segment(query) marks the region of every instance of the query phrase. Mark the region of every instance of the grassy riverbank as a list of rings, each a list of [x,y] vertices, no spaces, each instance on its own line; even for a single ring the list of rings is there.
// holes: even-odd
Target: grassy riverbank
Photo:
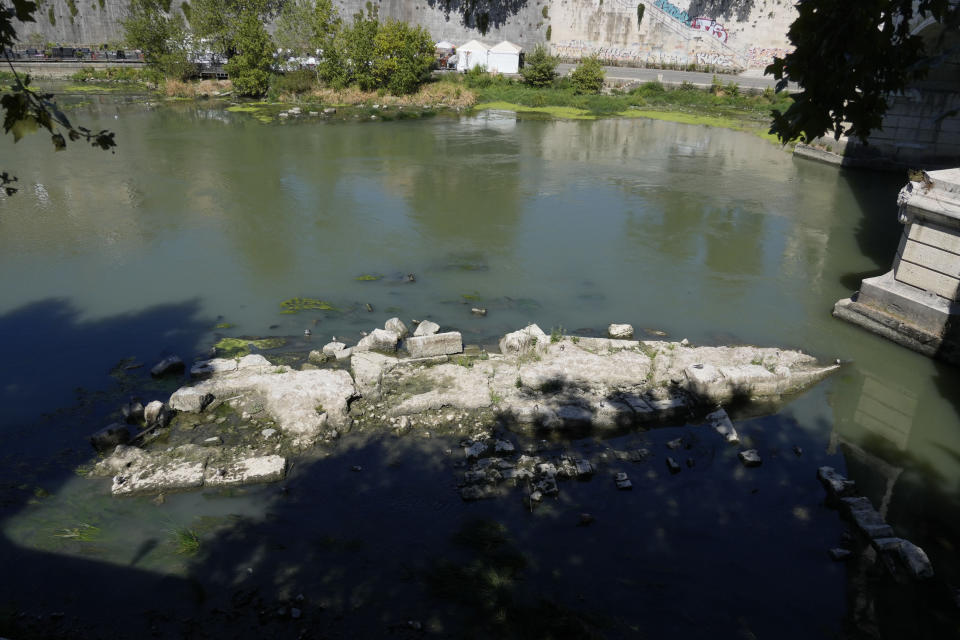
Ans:
[[[591,95],[578,94],[565,78],[558,79],[553,86],[545,88],[532,87],[515,79],[485,74],[446,74],[423,85],[412,95],[395,96],[379,91],[364,91],[354,87],[335,89],[319,86],[308,71],[278,76],[264,100],[237,104],[230,110],[251,113],[265,123],[274,120],[278,112],[289,106],[302,106],[305,110],[326,107],[369,109],[373,106],[431,112],[447,109],[459,111],[497,109],[564,119],[593,119],[609,117],[642,117],[747,131],[776,142],[768,132],[771,109],[786,110],[792,98],[769,89],[759,92],[742,91],[734,82],[723,83],[715,77],[711,87],[705,89],[686,83],[673,89],[655,81],[630,88],[614,88],[603,94]],[[186,82],[159,78],[151,70],[110,69],[78,72],[72,79],[77,85],[66,88],[65,92],[87,93],[101,87],[107,91],[138,90],[154,92],[172,99],[189,99],[232,96],[230,82],[210,80]]]

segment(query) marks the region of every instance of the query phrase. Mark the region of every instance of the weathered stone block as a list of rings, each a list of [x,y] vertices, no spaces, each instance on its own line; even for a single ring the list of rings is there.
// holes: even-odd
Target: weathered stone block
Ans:
[[[277,455],[268,455],[237,460],[226,464],[208,464],[204,474],[204,482],[206,486],[218,486],[238,484],[269,483],[281,480],[285,477],[286,465],[286,459]]]
[[[380,329],[376,329],[368,335],[361,339],[353,349],[354,352],[377,351],[391,353],[396,351],[399,335],[391,331]]]
[[[419,323],[413,335],[417,337],[432,335],[437,334],[440,328],[438,324],[428,320],[426,320]]]
[[[461,353],[463,349],[462,338],[460,332],[448,332],[440,334],[425,336],[416,336],[406,340],[406,347],[411,357],[418,358]]]

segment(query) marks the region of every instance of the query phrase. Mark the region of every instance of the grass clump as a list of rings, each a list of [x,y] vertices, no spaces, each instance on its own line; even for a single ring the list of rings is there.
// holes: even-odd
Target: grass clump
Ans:
[[[556,343],[560,342],[563,338],[563,327],[561,326],[551,328],[550,339],[551,343]]]
[[[184,527],[171,531],[171,540],[175,548],[176,554],[189,556],[194,555],[199,551],[201,544],[198,533],[194,530],[189,528]]]
[[[384,276],[377,274],[365,274],[355,278],[355,280],[360,281],[376,281],[381,280]]]

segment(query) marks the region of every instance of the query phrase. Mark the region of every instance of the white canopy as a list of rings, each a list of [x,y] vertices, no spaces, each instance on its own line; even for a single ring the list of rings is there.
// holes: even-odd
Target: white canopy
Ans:
[[[523,50],[520,46],[505,40],[496,45],[490,49],[491,52],[506,53],[519,53]]]
[[[455,48],[453,44],[448,41],[443,40],[436,43],[435,46],[436,49],[451,50]]]

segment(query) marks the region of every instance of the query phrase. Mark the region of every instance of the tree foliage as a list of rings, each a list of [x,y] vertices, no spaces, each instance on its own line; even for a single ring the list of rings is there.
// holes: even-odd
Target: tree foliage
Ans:
[[[433,63],[434,43],[430,35],[423,27],[410,25],[404,22],[390,20],[380,26],[374,38],[374,54],[372,73],[377,87],[386,89],[394,95],[413,93],[428,77]]]
[[[375,52],[375,39],[380,27],[377,7],[368,2],[366,6],[366,14],[359,12],[353,15],[353,23],[341,31],[337,46],[341,49],[343,57],[348,63],[349,80],[356,83],[362,90],[371,90],[377,88],[377,80],[373,72],[373,67]]]
[[[839,3],[834,0],[805,0],[797,4],[799,15],[789,28],[788,37],[796,49],[767,67],[765,72],[778,80],[777,91],[783,90],[789,81],[797,83],[803,90],[793,95],[794,102],[784,113],[774,109],[771,132],[784,142],[799,139],[808,142],[828,132],[838,139],[843,135],[855,136],[863,140],[881,126],[890,95],[901,91],[926,76],[935,60],[925,48],[922,38],[911,32],[917,17],[931,17],[953,29],[957,29],[959,9],[949,0],[861,0]]]
[[[349,74],[343,59],[343,51],[340,35],[342,28],[342,20],[338,11],[332,6],[332,0],[316,0],[310,22],[312,35],[312,42],[317,50],[320,57],[317,68],[317,75],[320,80],[332,86],[339,88],[349,83]]]
[[[298,54],[312,53],[315,48],[312,24],[312,18],[314,10],[314,4],[312,0],[289,0],[283,4],[275,23],[275,28],[274,40],[279,47],[290,50]]]
[[[282,6],[282,0],[192,0],[190,23],[195,35],[201,39],[205,39],[213,51],[230,57],[238,50],[237,43],[245,21],[245,16],[252,14],[257,16],[261,24],[269,21],[276,17]]]
[[[107,130],[93,131],[81,126],[74,126],[58,107],[50,93],[39,93],[30,88],[30,77],[18,74],[5,52],[7,63],[15,79],[7,93],[0,97],[0,109],[3,113],[4,134],[12,134],[15,142],[27,134],[44,128],[49,133],[55,150],[59,151],[66,148],[68,139],[72,141],[83,140],[98,148],[109,150],[116,146],[114,133]],[[0,49],[6,51],[17,43],[17,36],[13,21],[32,22],[38,5],[30,0],[11,0],[12,9],[4,6],[0,14]],[[9,197],[18,191],[13,185],[18,179],[4,170],[0,175],[0,186]]]
[[[557,57],[550,55],[548,48],[539,43],[534,49],[529,56],[526,56],[524,66],[520,72],[525,83],[535,87],[546,87],[552,85],[557,75],[556,68],[559,62]]]
[[[233,42],[236,52],[229,60],[226,67],[234,89],[239,95],[256,97],[265,94],[269,87],[274,46],[257,11],[251,7],[241,13]]]
[[[166,15],[161,0],[131,0],[127,14],[121,21],[126,41],[129,45],[142,51],[147,64],[167,77],[186,79],[195,74],[196,68],[190,61],[190,38],[186,23],[180,14]]]
[[[601,63],[598,57],[594,55],[582,59],[580,63],[570,74],[570,81],[576,93],[581,94],[599,94],[603,86],[605,76],[605,72]]]

